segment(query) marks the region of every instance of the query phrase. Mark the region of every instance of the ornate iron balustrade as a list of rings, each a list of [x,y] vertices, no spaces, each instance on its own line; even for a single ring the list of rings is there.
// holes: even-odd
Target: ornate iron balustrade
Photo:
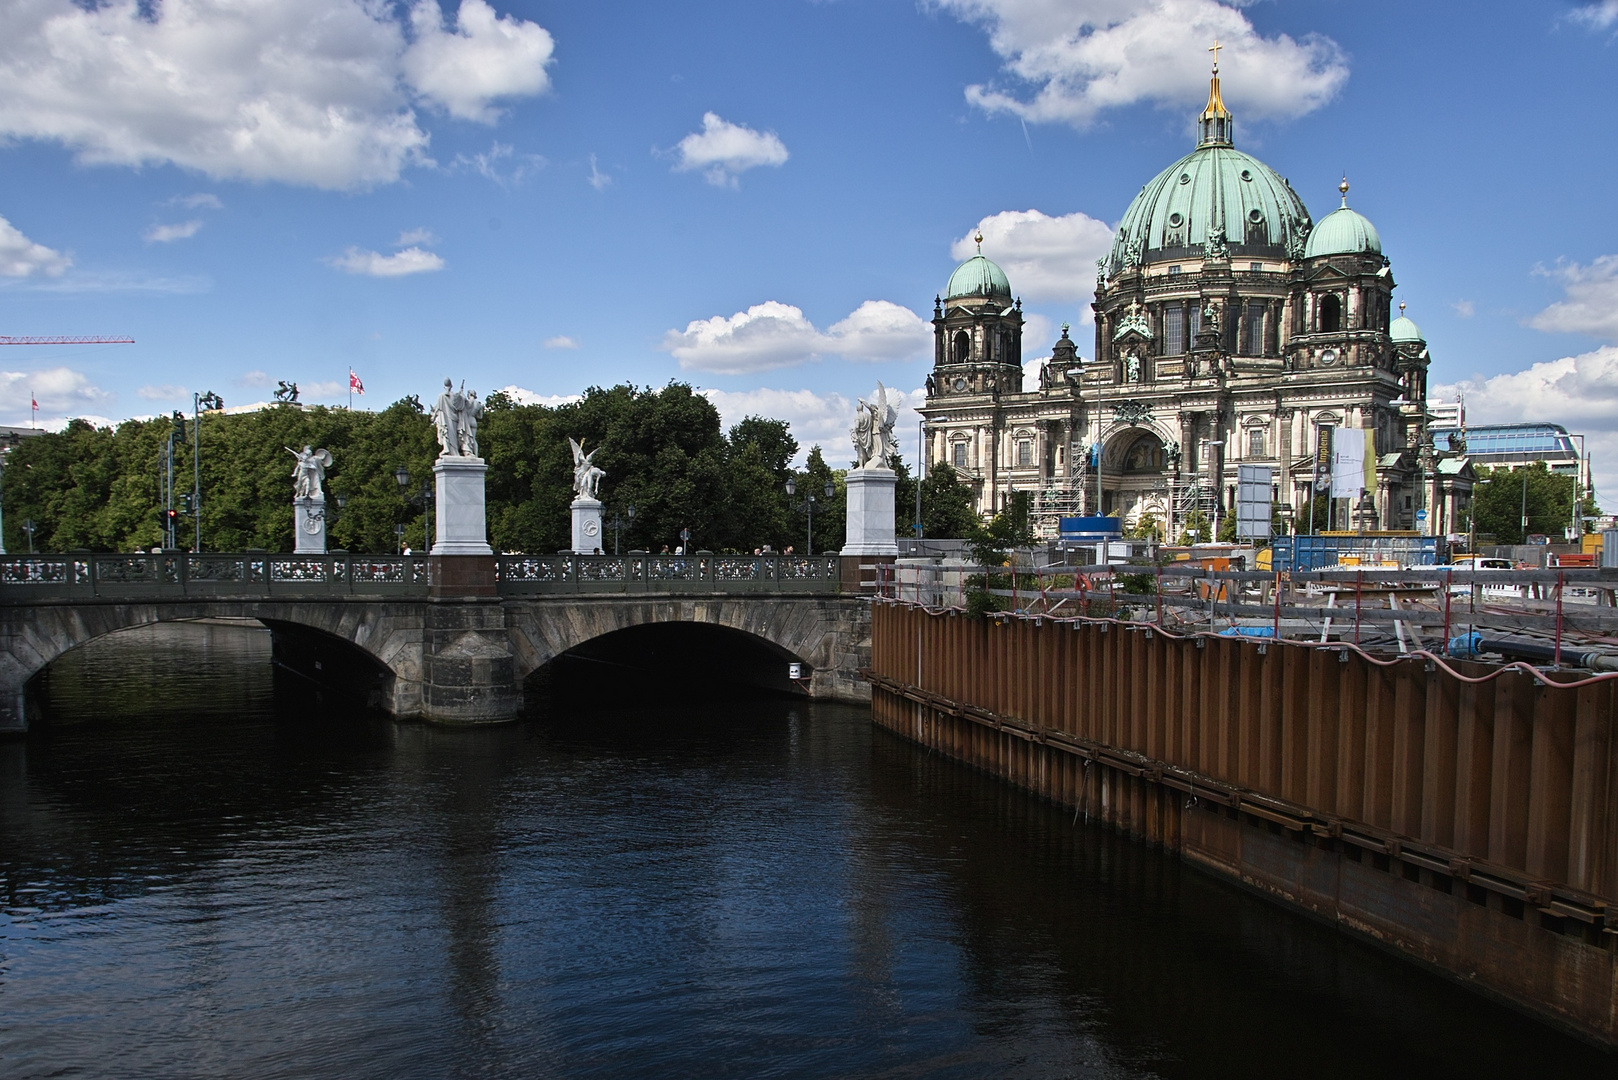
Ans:
[[[647,555],[603,556],[500,556],[498,562],[500,596],[597,593],[836,593],[841,585],[839,556],[752,556],[699,554],[687,556]]]
[[[23,604],[57,600],[262,597],[427,596],[432,581],[427,555],[315,555],[163,552],[127,554],[18,555],[0,557],[0,604]],[[501,555],[496,560],[499,595],[515,597],[555,594],[616,593],[773,594],[836,593],[841,585],[839,556],[738,556],[704,555],[550,556]]]

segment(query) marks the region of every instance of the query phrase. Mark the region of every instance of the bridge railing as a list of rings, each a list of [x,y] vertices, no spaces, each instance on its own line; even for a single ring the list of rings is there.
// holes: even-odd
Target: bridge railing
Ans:
[[[0,603],[32,603],[55,600],[192,598],[385,596],[426,597],[431,583],[431,563],[426,555],[385,555],[163,552],[159,553],[0,556]],[[838,556],[636,555],[616,556],[497,556],[498,594],[508,597],[602,593],[836,593],[841,585]]]
[[[224,598],[242,596],[425,595],[429,584],[426,556],[310,555],[261,553],[161,553],[36,555],[0,557],[0,597],[13,603],[53,599]]]
[[[560,555],[552,556],[501,555],[498,559],[499,593],[509,597],[550,594],[711,592],[728,593],[835,593],[841,584],[839,556],[743,555],[702,554],[683,556],[651,555],[595,556]]]

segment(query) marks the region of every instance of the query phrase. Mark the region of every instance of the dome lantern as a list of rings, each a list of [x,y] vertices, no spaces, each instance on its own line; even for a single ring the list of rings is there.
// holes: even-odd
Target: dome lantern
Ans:
[[[1219,76],[1218,53],[1222,47],[1216,38],[1209,50],[1214,56],[1208,102],[1199,118],[1199,137],[1198,146],[1233,146],[1233,116],[1223,102]]]

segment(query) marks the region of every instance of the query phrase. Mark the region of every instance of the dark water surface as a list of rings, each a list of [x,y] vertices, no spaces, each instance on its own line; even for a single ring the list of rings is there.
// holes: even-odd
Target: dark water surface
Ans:
[[[864,1077],[1614,1077],[1618,1060],[1130,843],[876,730],[864,710],[767,700],[704,705],[663,702],[582,710],[491,730],[449,731],[301,704],[274,689],[266,635],[192,626],[116,637],[63,659],[50,676],[51,722],[0,750],[0,1076],[15,1077],[859,1076]]]

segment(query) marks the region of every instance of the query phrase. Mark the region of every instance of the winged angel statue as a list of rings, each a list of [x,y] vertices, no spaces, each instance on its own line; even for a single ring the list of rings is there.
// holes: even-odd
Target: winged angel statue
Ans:
[[[325,500],[322,488],[326,469],[333,463],[333,457],[327,449],[314,450],[310,445],[305,445],[301,452],[288,447],[283,447],[297,459],[291,475],[295,482],[295,498],[305,498],[321,501]]]
[[[897,448],[894,429],[898,417],[896,409],[888,402],[885,389],[879,381],[876,393],[870,401],[860,399],[855,426],[851,431],[856,454],[855,468],[887,468]]]
[[[574,475],[573,486],[577,498],[590,499],[599,499],[598,490],[600,481],[605,477],[604,471],[591,463],[595,453],[599,452],[600,447],[588,454],[584,452],[582,443],[569,437],[574,460]]]

